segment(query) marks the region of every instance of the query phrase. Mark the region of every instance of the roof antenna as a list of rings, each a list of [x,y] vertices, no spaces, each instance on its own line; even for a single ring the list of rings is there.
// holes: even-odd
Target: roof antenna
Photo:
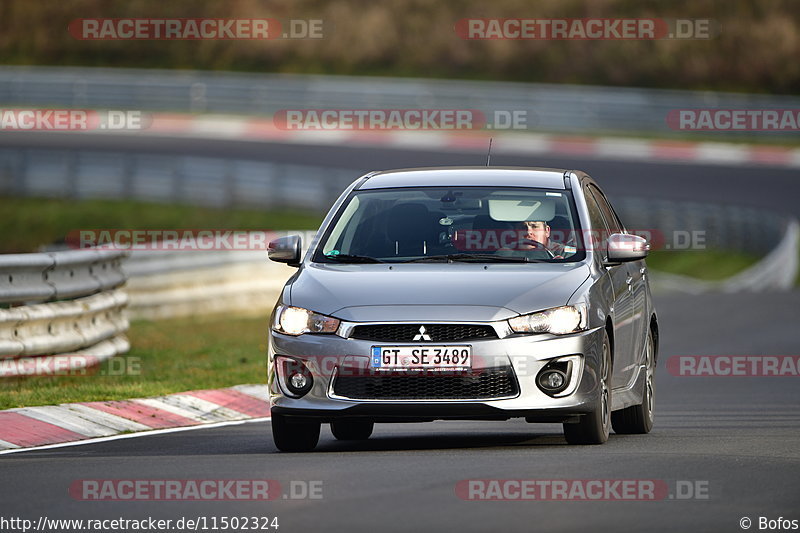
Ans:
[[[490,140],[488,149],[486,166],[488,167],[490,166],[491,152],[493,138],[490,137]]]

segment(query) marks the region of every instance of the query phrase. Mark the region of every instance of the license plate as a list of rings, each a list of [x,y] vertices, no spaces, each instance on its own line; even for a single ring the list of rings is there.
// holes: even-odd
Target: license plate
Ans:
[[[423,346],[372,346],[371,367],[379,369],[436,369],[471,368],[472,362],[472,347],[463,345],[427,345]]]

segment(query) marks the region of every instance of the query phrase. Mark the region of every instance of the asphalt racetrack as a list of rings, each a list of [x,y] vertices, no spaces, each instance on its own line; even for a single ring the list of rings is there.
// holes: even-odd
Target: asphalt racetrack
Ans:
[[[378,425],[371,440],[355,444],[336,441],[325,426],[316,452],[308,454],[278,454],[272,443],[268,421],[11,454],[0,457],[0,515],[31,519],[178,518],[218,517],[278,517],[279,532],[472,531],[742,531],[748,517],[751,530],[759,530],[759,518],[800,520],[800,397],[797,377],[677,377],[667,371],[666,360],[675,355],[797,355],[800,342],[797,325],[800,292],[752,293],[656,297],[662,339],[657,372],[656,423],[652,433],[642,436],[612,436],[604,446],[567,446],[559,425],[536,425],[517,420],[502,422],[448,422]],[[768,207],[797,215],[800,181],[795,170],[761,167],[734,167],[579,159],[501,157],[494,164],[571,167],[589,171],[612,195],[649,196]],[[261,158],[366,169],[453,164],[480,164],[484,156],[467,154],[161,139],[150,148],[208,155]],[[205,502],[143,501],[80,501],[68,488],[78,481],[108,479],[122,480],[221,479],[271,479],[282,486],[274,501],[254,502],[232,500]],[[653,480],[669,489],[658,501],[466,501],[455,491],[458,481],[479,479],[581,480]],[[146,150],[147,139],[101,139],[96,148]],[[47,142],[70,144],[76,135],[49,136]],[[4,138],[3,145],[19,141],[17,136]]]
[[[752,295],[746,299],[735,295],[663,297],[658,300],[661,312],[663,341],[657,373],[656,426],[647,436],[612,436],[604,446],[575,447],[565,444],[559,425],[536,425],[517,420],[505,422],[448,422],[378,425],[371,440],[355,444],[336,441],[325,427],[317,451],[309,454],[279,454],[271,442],[269,422],[259,422],[8,455],[0,458],[0,503],[20,517],[99,518],[278,516],[281,532],[375,531],[740,531],[739,520],[748,516],[757,525],[758,516],[798,518],[800,417],[796,377],[675,377],[666,372],[665,360],[672,355],[718,355],[789,354],[798,351],[794,315],[800,301],[798,293]],[[281,498],[266,502],[79,501],[67,491],[74,482],[87,479],[272,479],[281,483]],[[456,483],[471,479],[623,479],[656,480],[667,484],[670,495],[659,501],[464,501],[455,494]],[[304,496],[307,487],[322,499],[291,499]]]
[[[612,199],[619,196],[645,196],[664,199],[757,207],[800,216],[800,174],[797,169],[784,167],[656,162],[572,156],[549,157],[498,153],[502,141],[497,141],[491,161],[491,165],[578,169],[589,173]],[[368,171],[415,167],[459,165],[484,165],[486,161],[485,149],[446,151],[354,146],[319,146],[210,139],[195,139],[63,132],[55,133],[24,132],[0,136],[0,147],[26,147],[124,152],[143,152],[157,154],[181,154],[189,156],[260,160],[288,164],[303,164],[356,170],[353,179]]]

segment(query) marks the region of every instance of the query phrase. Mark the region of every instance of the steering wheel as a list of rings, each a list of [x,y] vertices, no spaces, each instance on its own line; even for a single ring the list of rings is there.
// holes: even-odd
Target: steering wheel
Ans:
[[[543,243],[522,236],[517,242],[509,246],[501,248],[498,252],[514,252],[513,255],[517,255],[522,251],[527,257],[532,252],[538,252],[536,255],[540,257],[531,257],[537,259],[552,259],[556,257],[551,251],[547,249]]]

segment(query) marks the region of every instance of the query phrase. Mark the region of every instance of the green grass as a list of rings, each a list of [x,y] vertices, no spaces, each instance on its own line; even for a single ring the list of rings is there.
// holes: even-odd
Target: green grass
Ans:
[[[228,209],[152,203],[124,200],[79,200],[8,197],[0,196],[0,249],[0,253],[35,252],[39,246],[63,241],[70,231],[90,229],[226,229],[251,230],[316,229],[323,218],[319,214],[288,210],[270,211],[251,209]]]
[[[730,277],[742,271],[756,263],[761,258],[755,255],[738,252],[715,250],[691,251],[662,251],[651,252],[647,258],[647,265],[651,270],[683,275],[707,281],[720,280]]]
[[[128,334],[132,345],[130,353],[105,363],[84,375],[11,378],[0,378],[0,409],[61,403],[138,398],[192,390],[226,387],[246,383],[264,383],[266,379],[266,332],[268,316],[258,318],[211,317],[167,320],[158,322],[140,321],[133,322]]]

